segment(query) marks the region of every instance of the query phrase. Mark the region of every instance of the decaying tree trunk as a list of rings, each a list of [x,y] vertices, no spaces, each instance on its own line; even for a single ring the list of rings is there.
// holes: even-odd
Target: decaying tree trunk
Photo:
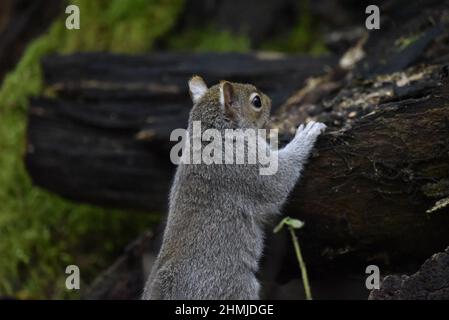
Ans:
[[[42,62],[49,95],[57,95],[58,99],[42,97],[32,100],[29,112],[27,167],[35,183],[72,199],[111,206],[129,207],[148,210],[164,210],[173,167],[169,161],[170,133],[174,128],[185,128],[191,103],[187,88],[187,80],[195,73],[203,75],[208,83],[214,84],[223,79],[254,83],[271,96],[275,105],[279,105],[310,75],[321,73],[334,60],[302,57],[283,57],[264,54],[249,55],[233,54],[197,54],[189,55],[167,54],[156,54],[144,57],[119,56],[103,54],[81,54],[63,57],[49,57]]]
[[[330,131],[318,144],[316,153],[320,155],[310,162],[301,185],[292,197],[286,212],[297,215],[326,229],[330,228],[330,238],[346,240],[353,237],[383,239],[407,228],[414,228],[430,223],[425,212],[432,202],[424,199],[421,189],[425,184],[442,180],[447,171],[448,119],[447,97],[430,70],[418,71],[427,74],[422,81],[402,89],[415,98],[398,97],[392,87],[377,91],[358,92],[359,98],[369,104],[369,94],[377,98],[377,110],[352,124],[349,128],[339,131]],[[154,210],[164,209],[172,167],[168,159],[169,133],[175,128],[184,127],[189,109],[188,95],[185,91],[182,103],[168,99],[144,100],[144,90],[134,98],[126,89],[121,92],[114,83],[89,79],[86,90],[74,83],[62,84],[56,80],[53,85],[62,99],[40,98],[31,102],[28,136],[27,168],[36,183],[73,199],[105,204]],[[279,128],[286,137],[297,123],[290,121],[292,114],[281,109],[287,117],[281,121],[292,125]],[[347,94],[342,101],[358,98]],[[333,124],[331,115],[327,122],[332,128]],[[379,100],[387,97],[387,101],[379,105]],[[134,86],[125,80],[123,86]],[[416,72],[405,77],[418,77]],[[334,100],[334,109],[341,103]],[[180,91],[181,85],[170,90]],[[320,230],[320,239],[326,234]],[[102,98],[110,93],[112,98]],[[160,84],[155,91],[162,90]],[[66,97],[75,95],[76,99]]]

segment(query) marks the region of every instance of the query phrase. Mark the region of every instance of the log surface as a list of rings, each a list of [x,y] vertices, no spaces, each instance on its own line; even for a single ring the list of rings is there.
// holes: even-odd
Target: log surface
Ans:
[[[427,259],[417,272],[411,275],[389,275],[384,278],[379,289],[372,290],[369,297],[370,300],[449,300],[449,246],[444,252],[440,252]]]
[[[425,213],[436,200],[426,196],[423,190],[427,185],[446,179],[449,171],[449,115],[447,86],[440,80],[444,67],[409,68],[404,77],[415,80],[402,87],[397,86],[403,77],[393,76],[385,81],[382,76],[371,78],[360,88],[357,81],[346,82],[345,77],[325,78],[324,86],[340,81],[338,94],[318,88],[311,89],[319,98],[317,103],[323,110],[317,116],[309,112],[307,101],[300,99],[287,107],[279,108],[271,126],[278,127],[284,140],[288,141],[295,126],[301,122],[322,117],[331,129],[318,141],[314,155],[305,169],[303,178],[290,197],[284,213],[305,220],[308,226],[303,235],[310,261],[326,262],[341,255],[362,254],[363,258],[384,254],[390,262],[407,256],[409,260],[420,259],[434,249],[444,247],[449,241],[449,236],[444,227],[449,221],[445,213],[432,215]],[[188,78],[187,72],[170,71],[162,84],[155,85],[156,74],[150,79],[151,67],[138,67],[149,57],[133,58],[91,54],[51,58],[44,62],[48,89],[56,98],[41,97],[33,100],[29,110],[28,141],[26,165],[34,183],[71,199],[110,206],[165,211],[168,191],[174,168],[169,159],[170,131],[185,126],[190,104],[184,81]],[[229,78],[264,85],[263,79],[253,73],[266,72],[270,68],[260,68],[255,60],[241,64],[233,77],[229,69],[221,69],[224,74],[205,75],[206,79]],[[337,126],[333,117],[335,111],[344,112],[348,101],[352,101],[350,111],[358,113],[357,117]],[[295,89],[271,88],[265,83],[265,90],[286,97]],[[296,266],[295,260],[290,256],[278,267],[293,271]],[[283,66],[298,65],[288,58],[289,63],[276,61],[274,71]],[[325,101],[331,94],[333,111],[326,112]],[[185,70],[169,62],[168,70]],[[156,56],[157,66],[164,60],[170,57]],[[243,64],[251,70],[244,79]],[[239,55],[237,59],[255,59]],[[317,73],[323,63],[317,61]],[[287,82],[293,75],[287,74]],[[106,74],[108,66],[112,69]]]

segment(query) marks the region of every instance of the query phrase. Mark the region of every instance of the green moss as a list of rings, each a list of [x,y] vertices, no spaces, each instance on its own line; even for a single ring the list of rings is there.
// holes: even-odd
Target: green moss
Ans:
[[[15,70],[6,77],[0,92],[0,108],[6,106],[25,106],[29,96],[41,91],[41,72],[39,62],[42,56],[53,52],[68,53],[76,51],[107,51],[125,53],[137,53],[151,50],[155,40],[169,30],[174,24],[179,13],[183,6],[183,0],[134,0],[132,5],[125,1],[119,0],[99,0],[95,1],[83,0],[74,0],[70,2],[79,6],[81,14],[81,30],[66,30],[64,16],[57,20],[46,34],[33,42],[27,49]]]
[[[154,215],[131,213],[118,210],[108,210],[91,206],[72,203],[33,186],[23,166],[22,158],[25,127],[25,118],[22,106],[18,102],[23,98],[18,95],[17,108],[1,104],[0,111],[1,124],[0,129],[0,210],[0,295],[13,295],[24,298],[67,297],[71,295],[64,287],[65,267],[69,264],[76,264],[80,266],[84,283],[92,281],[94,275],[108,264],[124,245],[147,227],[154,223]],[[38,85],[36,81],[28,90],[34,90]]]
[[[71,52],[77,50],[83,50],[106,51],[126,53],[144,52],[152,49],[155,40],[169,30],[176,21],[178,15],[183,7],[183,0],[135,0],[131,1],[115,0],[97,0],[93,1],[83,0],[76,0],[70,2],[79,6],[81,14],[81,30],[66,31],[63,24],[58,24],[63,28],[66,35],[60,45],[62,52]]]
[[[191,29],[175,35],[167,40],[167,47],[172,50],[202,52],[206,51],[223,52],[246,52],[250,50],[250,41],[245,35],[235,35],[227,31],[219,31],[210,25],[207,29]]]
[[[79,5],[81,13],[81,30],[67,30],[64,23],[65,15],[57,20],[47,33],[29,45],[14,71],[7,75],[0,90],[0,165],[0,295],[11,295],[23,298],[68,298],[77,296],[78,292],[70,292],[65,289],[65,267],[69,264],[77,264],[81,269],[82,287],[91,282],[96,274],[111,262],[129,241],[154,223],[159,217],[154,214],[132,213],[121,210],[109,210],[92,206],[73,203],[33,186],[23,166],[24,140],[28,97],[42,92],[42,74],[39,63],[42,56],[55,52],[67,53],[74,51],[94,50],[120,52],[139,52],[150,50],[156,38],[167,32],[174,22],[182,6],[182,0],[162,1],[133,0],[132,4],[123,0],[101,1],[78,0],[70,2]]]
[[[310,11],[308,0],[300,1],[301,7],[300,14],[297,25],[286,35],[282,34],[268,41],[261,46],[262,49],[269,50],[282,51],[288,53],[307,53],[313,55],[320,55],[327,52],[324,42],[319,32],[317,25],[313,20]]]

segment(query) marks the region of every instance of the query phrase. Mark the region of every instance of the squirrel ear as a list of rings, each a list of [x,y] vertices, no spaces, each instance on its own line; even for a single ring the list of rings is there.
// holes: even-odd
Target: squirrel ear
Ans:
[[[204,95],[208,89],[207,86],[204,81],[200,76],[193,76],[189,81],[188,83],[189,87],[189,92],[191,96],[192,100],[194,104],[198,102]]]
[[[231,119],[235,117],[235,111],[233,107],[234,107],[235,103],[235,94],[233,85],[230,82],[224,81],[221,82],[220,93],[220,101],[221,105],[224,110],[225,114]]]
[[[224,81],[221,83],[220,94],[220,102],[223,107],[229,107],[233,105],[235,97],[234,93],[234,89],[231,83],[227,82],[228,81]]]

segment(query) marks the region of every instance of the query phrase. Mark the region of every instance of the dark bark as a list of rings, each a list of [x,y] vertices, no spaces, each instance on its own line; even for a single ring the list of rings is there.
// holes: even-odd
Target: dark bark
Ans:
[[[436,200],[425,196],[425,188],[448,178],[449,169],[449,95],[434,92],[429,95],[382,104],[380,109],[352,124],[350,129],[324,136],[317,144],[316,155],[305,168],[304,176],[293,194],[285,212],[306,221],[307,227],[304,231],[303,238],[310,256],[328,261],[340,256],[362,255],[364,260],[369,258],[390,267],[421,259],[431,253],[444,248],[449,242],[447,227],[449,220],[447,208],[432,214],[426,213]],[[291,267],[296,263],[290,259]]]
[[[22,0],[2,0],[0,3],[0,84],[5,73],[11,69],[19,59],[29,41],[43,32],[57,16],[61,11],[63,1],[59,0],[36,0],[32,1]]]
[[[427,259],[417,272],[411,275],[389,275],[384,278],[379,289],[372,290],[369,297],[370,300],[449,300],[449,246],[444,252],[440,252]]]
[[[83,291],[82,296],[83,299],[103,300],[108,299],[112,300],[129,299],[138,299],[143,292],[143,284],[146,280],[157,254],[157,248],[153,248],[154,244],[154,236],[152,232],[146,232],[134,242],[128,245],[123,254],[106,270],[101,274],[87,290]]]

